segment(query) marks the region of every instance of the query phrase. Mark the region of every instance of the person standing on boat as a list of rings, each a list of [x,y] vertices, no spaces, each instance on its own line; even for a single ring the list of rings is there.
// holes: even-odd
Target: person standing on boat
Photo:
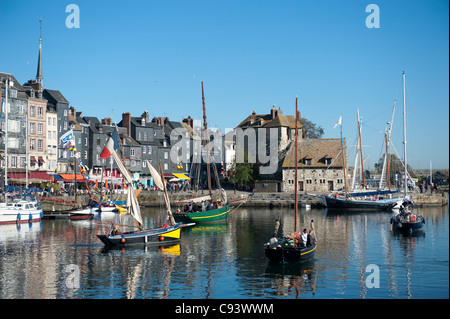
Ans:
[[[307,229],[305,229],[307,228],[303,229],[303,231],[301,235],[302,243],[303,241],[303,245],[305,248],[307,244],[308,232],[307,234]]]
[[[310,246],[314,245],[315,241],[315,240],[312,236],[313,230],[311,229],[308,234],[307,237],[307,242],[306,246]]]

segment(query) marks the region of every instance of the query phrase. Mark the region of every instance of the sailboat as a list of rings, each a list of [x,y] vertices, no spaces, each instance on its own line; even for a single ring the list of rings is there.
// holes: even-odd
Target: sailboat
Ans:
[[[382,210],[390,210],[397,205],[397,201],[393,200],[363,199],[357,199],[358,196],[364,196],[364,197],[373,195],[376,196],[383,194],[390,194],[393,192],[389,191],[363,192],[350,194],[347,190],[346,163],[345,147],[344,146],[342,134],[342,122],[340,120],[341,142],[343,162],[345,193],[343,198],[337,193],[332,196],[321,196],[322,201],[329,209],[352,210],[373,210],[377,211]],[[362,150],[361,135],[360,136],[361,128],[359,115],[359,111],[358,114],[359,145],[360,150]],[[361,152],[361,167],[362,165],[362,154]]]
[[[225,190],[219,186],[220,191],[219,198],[214,201],[211,188],[211,176],[209,158],[210,152],[209,147],[209,140],[207,137],[206,142],[206,158],[208,182],[209,196],[204,196],[191,199],[186,205],[185,211],[172,212],[174,217],[177,221],[187,221],[199,223],[221,222],[227,220],[230,210],[230,203],[227,199],[227,196]],[[204,94],[203,81],[202,84],[202,103],[203,109],[204,129],[205,135],[207,131],[206,111]]]
[[[411,210],[413,203],[408,196],[408,181],[407,162],[406,133],[406,108],[405,85],[405,74],[404,71],[402,75],[403,83],[403,120],[404,130],[403,134],[404,152],[404,196],[405,200],[399,211],[394,212],[391,216],[390,222],[393,230],[396,230],[404,232],[410,232],[421,229],[425,223],[425,218],[421,215],[416,216]]]
[[[276,237],[276,231],[272,238],[264,246],[265,256],[272,262],[297,262],[312,258],[317,247],[317,241],[311,238],[304,244],[301,233],[297,233],[298,194],[298,180],[297,176],[298,166],[298,153],[297,155],[298,147],[298,98],[296,98],[296,114],[295,137],[295,163],[294,192],[295,202],[294,206],[295,214],[294,232],[291,236],[285,237]],[[314,230],[313,220],[311,220],[311,230]],[[311,236],[305,234],[302,236]]]
[[[132,183],[132,178],[129,172],[123,164],[116,151],[118,147],[118,142],[113,141],[114,134],[109,139],[106,146],[112,156],[124,178],[128,190],[127,195],[127,212],[131,214],[135,221],[135,226],[136,230],[124,232],[119,230],[119,225],[112,225],[108,233],[96,236],[107,246],[121,246],[133,244],[170,243],[176,242],[180,240],[181,232],[181,223],[176,223],[171,213],[170,203],[166,188],[162,178],[162,170],[160,165],[161,173],[160,175],[150,162],[147,162],[151,174],[157,186],[164,190],[164,195],[169,221],[169,225],[165,224],[160,227],[146,230],[142,228],[143,223],[139,204],[136,196],[134,187]]]

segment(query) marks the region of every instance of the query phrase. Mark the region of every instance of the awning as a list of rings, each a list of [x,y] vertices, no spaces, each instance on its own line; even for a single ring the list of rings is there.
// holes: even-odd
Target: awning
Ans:
[[[37,161],[35,157],[34,156],[30,156],[30,159],[32,163],[37,163]]]
[[[33,182],[38,181],[45,181],[49,182],[51,179],[51,178],[46,172],[36,171],[30,171],[29,174],[29,178],[34,180],[33,181]]]
[[[173,175],[179,179],[180,180],[188,180],[191,178],[189,177],[185,174],[175,173],[171,174]]]
[[[44,159],[42,157],[38,157],[38,162],[42,164],[45,163]]]
[[[65,182],[74,182],[74,174],[59,174]],[[85,180],[81,174],[77,174],[76,176],[76,180],[80,182],[85,181]]]
[[[11,181],[17,181],[15,182],[21,181],[25,182],[26,178],[26,173],[16,173],[8,172],[8,179]]]

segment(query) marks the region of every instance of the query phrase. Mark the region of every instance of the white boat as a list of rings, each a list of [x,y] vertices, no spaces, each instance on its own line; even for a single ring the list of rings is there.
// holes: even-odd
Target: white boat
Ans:
[[[38,222],[42,220],[43,216],[43,212],[39,202],[35,200],[29,200],[21,198],[8,203],[0,203],[0,225],[6,224],[25,223]]]

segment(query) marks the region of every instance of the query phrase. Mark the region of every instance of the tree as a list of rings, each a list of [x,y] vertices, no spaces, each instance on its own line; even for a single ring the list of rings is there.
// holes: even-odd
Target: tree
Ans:
[[[321,137],[324,133],[323,127],[319,126],[305,118],[301,118],[299,121],[303,126],[304,133],[304,137],[311,139],[321,138]]]
[[[389,157],[389,161],[390,181],[392,186],[395,182],[395,178],[396,174],[403,174],[404,170],[404,167],[402,161],[395,155],[390,153]],[[380,158],[377,163],[374,164],[374,168],[375,168],[377,172],[381,174],[382,168],[383,170],[383,166],[385,155],[384,153]],[[407,166],[407,170],[410,175],[413,176],[413,172],[412,168],[408,165]],[[384,173],[387,174],[387,172]]]
[[[236,190],[236,185],[247,185],[253,182],[257,176],[257,165],[254,163],[249,163],[248,158],[248,154],[246,151],[244,154],[244,163],[236,163],[236,158],[235,156],[231,168],[229,172],[230,181],[234,183]]]

